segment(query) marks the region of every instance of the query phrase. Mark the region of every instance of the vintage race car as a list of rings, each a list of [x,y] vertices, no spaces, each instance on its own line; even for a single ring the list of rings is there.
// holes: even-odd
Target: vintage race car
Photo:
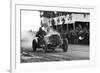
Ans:
[[[46,34],[43,38],[39,38],[36,40],[37,39],[33,39],[32,43],[32,47],[34,52],[39,48],[43,48],[43,52],[46,53],[47,50],[50,49],[54,50],[58,48],[56,47],[58,47],[62,48],[63,52],[67,52],[68,48],[68,39],[66,38],[62,38],[58,32],[54,31],[50,31],[50,32]]]

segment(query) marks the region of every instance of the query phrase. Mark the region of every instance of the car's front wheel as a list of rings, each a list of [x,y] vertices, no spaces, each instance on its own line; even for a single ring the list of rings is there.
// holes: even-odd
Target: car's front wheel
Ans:
[[[67,39],[63,39],[63,43],[62,46],[63,52],[67,52],[68,50],[68,40]]]
[[[47,51],[47,45],[45,41],[42,42],[43,53],[46,53]]]

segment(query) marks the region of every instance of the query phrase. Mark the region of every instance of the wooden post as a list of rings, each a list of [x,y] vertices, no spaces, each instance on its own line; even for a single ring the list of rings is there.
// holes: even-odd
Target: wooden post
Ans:
[[[67,25],[67,33],[69,29],[68,28],[68,22]]]
[[[73,28],[75,31],[75,23],[73,23]]]

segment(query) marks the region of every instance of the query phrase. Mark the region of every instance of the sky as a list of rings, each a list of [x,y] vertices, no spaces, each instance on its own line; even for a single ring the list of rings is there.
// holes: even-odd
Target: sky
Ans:
[[[33,11],[25,10],[27,11],[23,10],[21,14],[21,29],[22,33],[24,31],[30,31],[30,30],[34,31],[38,31],[40,26],[41,26],[40,23],[41,23],[40,12],[38,11]],[[75,21],[82,21],[89,22],[89,15],[87,15],[84,19],[83,14],[72,14],[72,19],[73,23]],[[46,18],[45,21],[47,22]]]
[[[40,15],[39,11],[22,11],[21,16],[21,31],[27,31],[31,30],[34,31],[38,31],[38,30],[40,26]]]

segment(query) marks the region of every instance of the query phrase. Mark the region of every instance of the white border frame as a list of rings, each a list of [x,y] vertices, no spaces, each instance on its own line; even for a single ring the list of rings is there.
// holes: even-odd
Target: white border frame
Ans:
[[[94,66],[95,64],[95,48],[94,50],[95,46],[95,24],[94,26],[95,20],[95,8],[90,6],[86,6],[85,4],[85,6],[73,5],[66,5],[68,6],[64,5],[56,4],[55,5],[51,4],[47,5],[45,4],[35,5],[39,3],[37,3],[35,4],[31,2],[32,3],[28,2],[26,5],[25,1],[23,2],[18,2],[20,1],[16,2],[17,1],[15,0],[15,2],[11,2],[11,72],[14,73],[14,72],[19,73],[20,71],[24,72],[25,71],[33,71],[34,68],[34,71],[39,71],[37,70],[43,71],[41,70],[46,70],[50,69],[48,70],[60,69],[64,69],[74,67],[78,67],[82,66],[80,67]],[[90,45],[90,60],[80,61],[70,61],[56,62],[52,62],[38,63],[34,63],[20,64],[20,13],[21,13],[20,11],[21,9],[42,10],[62,11],[67,11],[71,12],[69,11],[73,12],[77,11],[78,12],[89,12],[90,14],[90,37],[91,35],[90,39],[91,37],[90,42],[91,42]]]

